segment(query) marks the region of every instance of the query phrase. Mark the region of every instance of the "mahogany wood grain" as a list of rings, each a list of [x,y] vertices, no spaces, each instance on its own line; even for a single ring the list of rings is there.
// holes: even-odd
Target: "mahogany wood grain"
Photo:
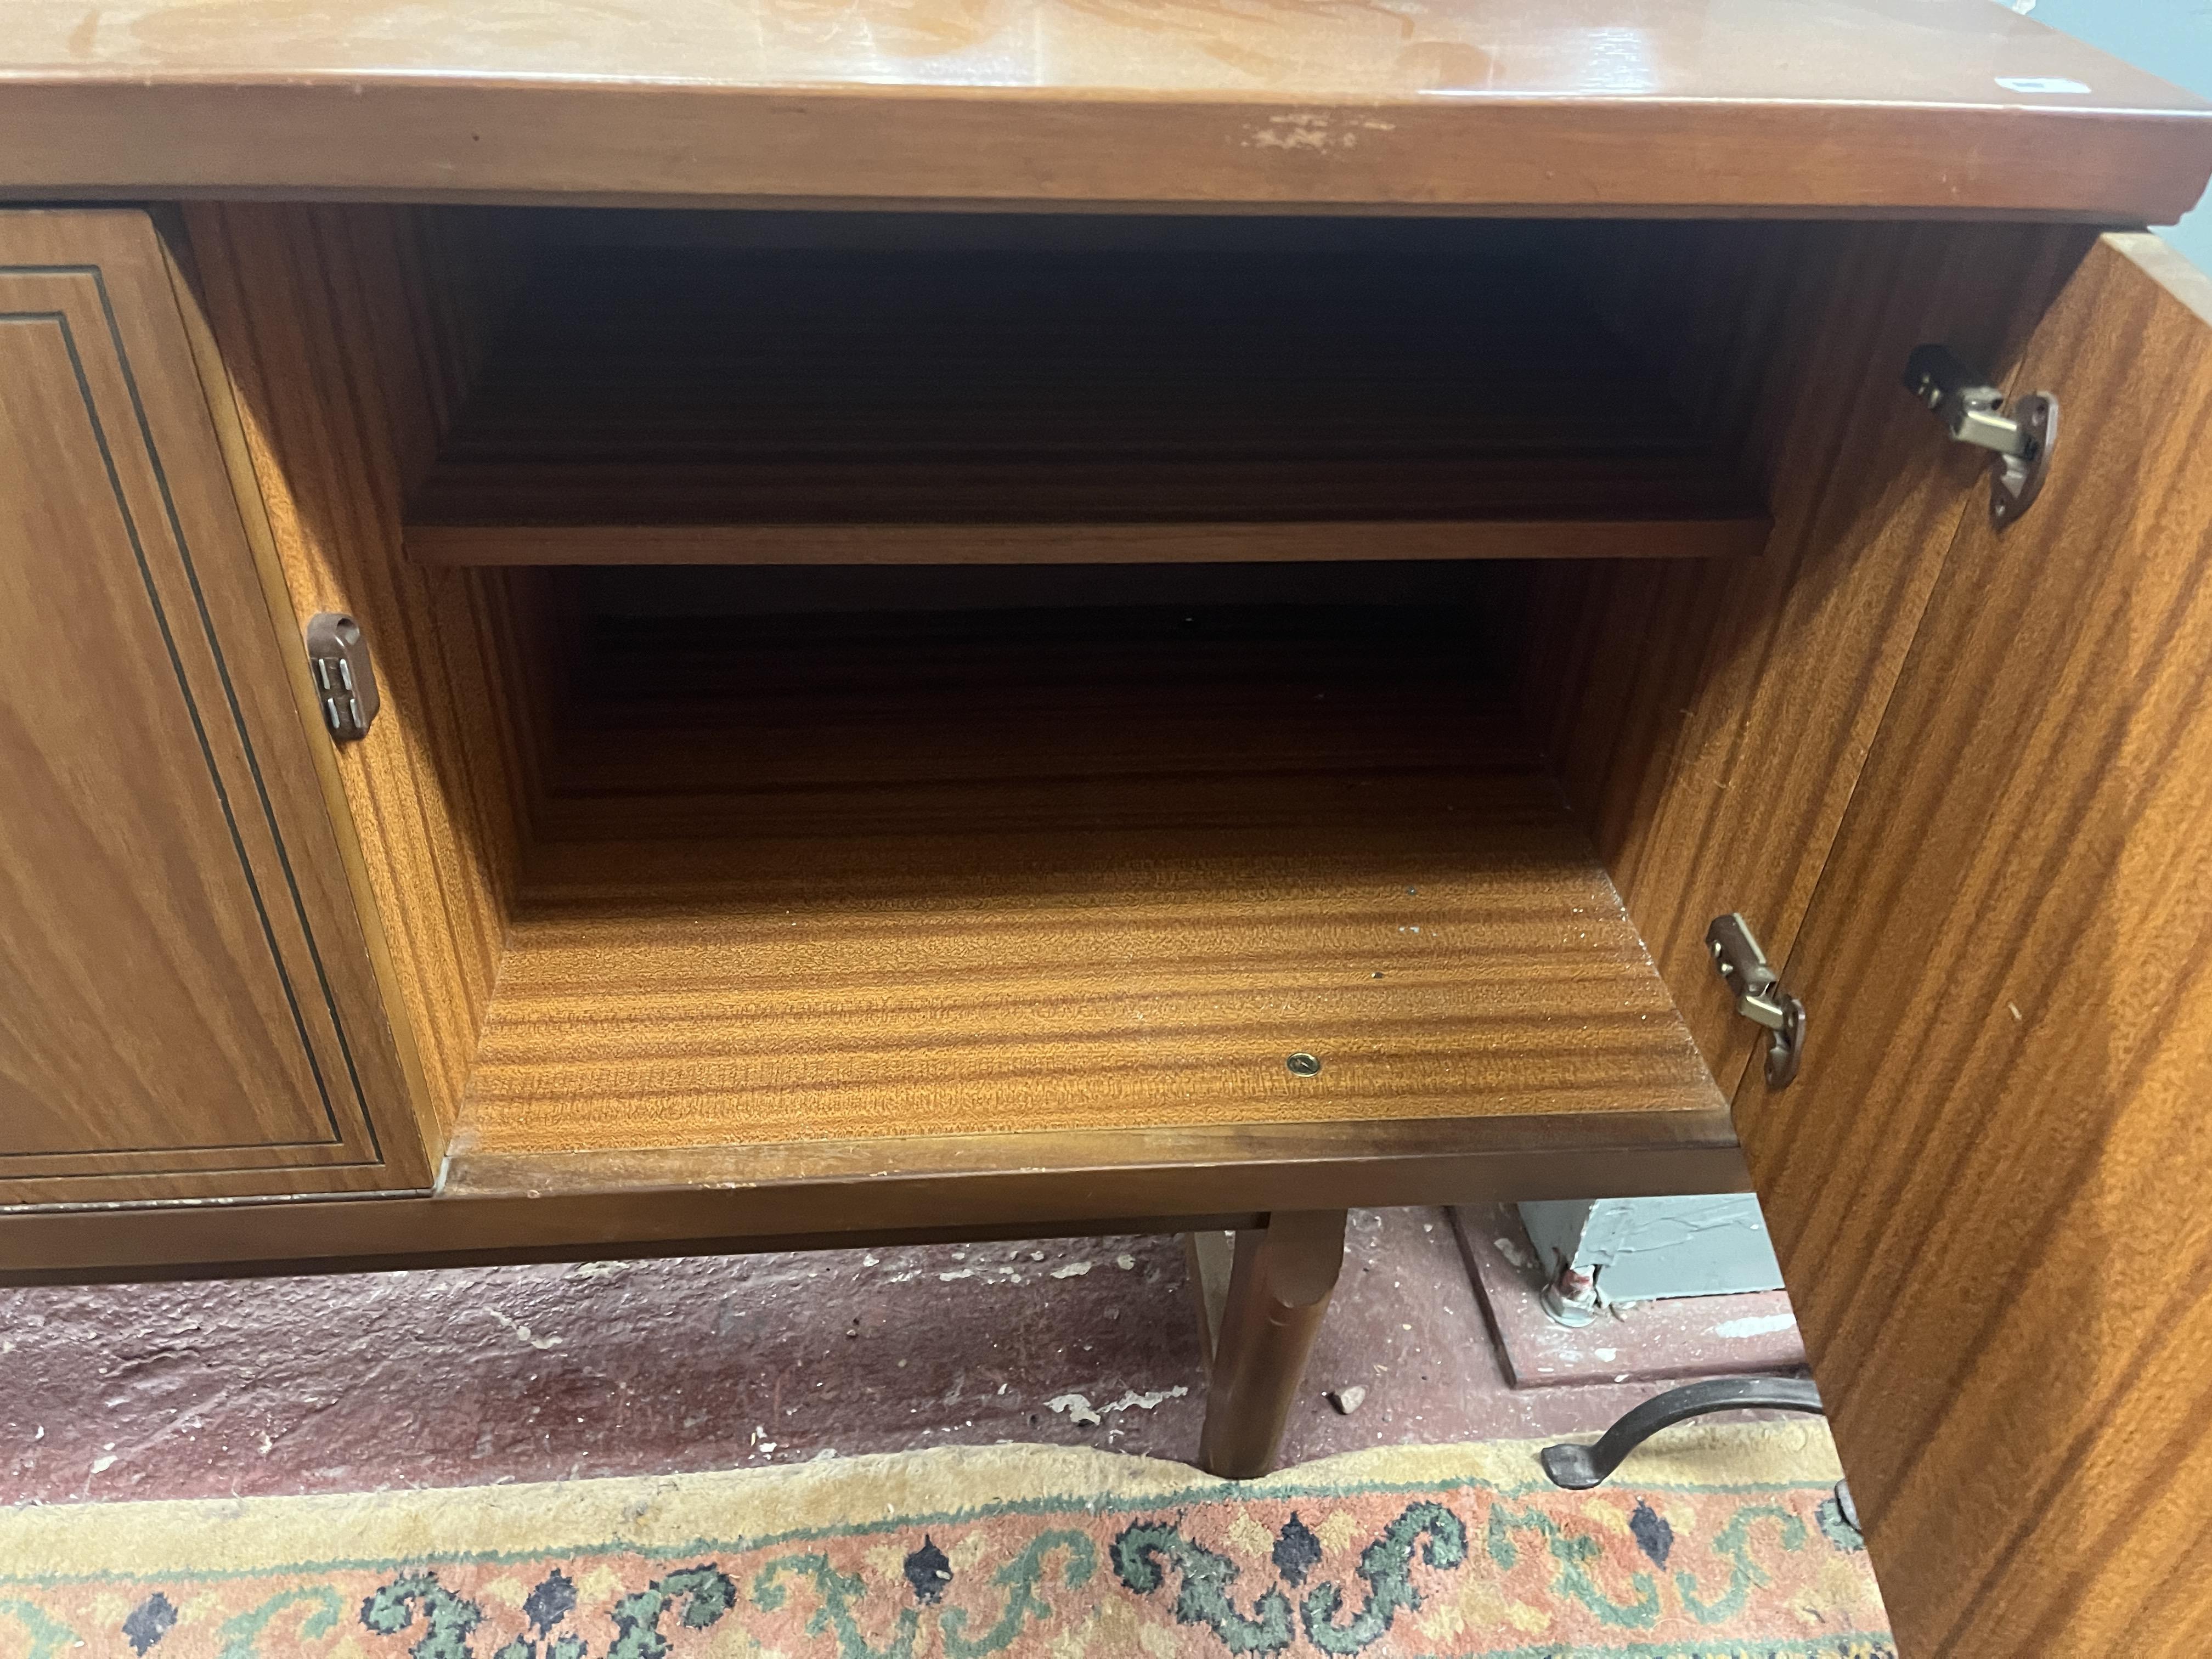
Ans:
[[[132,1200],[425,1185],[428,1172],[407,1109],[407,1090],[315,771],[314,745],[328,744],[293,700],[288,658],[300,647],[273,620],[206,404],[162,246],[143,212],[75,210],[0,214],[0,915],[7,986],[0,1002],[0,1202]]]
[[[2212,1237],[2204,1190],[2212,1148],[2212,493],[2201,459],[2212,439],[2212,283],[2148,236],[2116,236],[2095,247],[2026,348],[2019,380],[2057,394],[2066,425],[2040,501],[2001,537],[1974,511],[1934,592],[1784,978],[1808,1002],[1816,1034],[1799,1082],[1783,1093],[1747,1079],[1736,1114],[1904,1653],[2195,1656],[2212,1648],[2212,1597],[2200,1520],[2212,1497]]]
[[[1731,448],[1771,504],[1776,526],[1763,559],[1724,569],[1617,564],[1550,568],[1536,578],[1528,687],[1559,775],[1714,1073],[1731,1087],[1756,1046],[1756,1029],[1732,1014],[1702,940],[1713,915],[1741,910],[1777,961],[1785,959],[1958,523],[1985,510],[1981,461],[1950,442],[1899,383],[1905,357],[1917,343],[1942,340],[1999,376],[2091,239],[2083,232],[2025,226],[1656,226],[1644,228],[1641,245],[1606,227],[1610,258],[1582,263],[1617,331],[1650,343],[1689,416]]]
[[[1480,689],[1472,625],[1461,616],[1320,606],[1308,611],[1019,612],[980,617],[610,622],[558,762],[461,1118],[467,1146],[507,1153],[1025,1130],[1523,1115],[1705,1113],[1717,1097],[1669,1000],[1554,787]],[[1294,1074],[1291,1054],[1317,1056],[1319,1076]]]
[[[0,190],[34,192],[501,200],[1045,202],[1427,210],[2058,214],[2113,222],[2170,222],[2197,201],[2212,154],[2198,100],[1986,0],[1556,0],[1540,5],[1101,5],[1081,0],[866,0],[852,13],[801,0],[659,0],[648,6],[542,0],[432,8],[396,0],[210,6],[202,0],[12,0],[0,64]]]
[[[437,562],[891,561],[1546,556],[1755,553],[1766,524],[1761,506],[1650,371],[1513,234],[1443,243],[1424,237],[1367,251],[1135,247],[1081,250],[543,246],[410,510],[410,551]]]
[[[1346,1212],[1334,1210],[1273,1212],[1263,1228],[1238,1230],[1227,1294],[1211,1362],[1199,1462],[1208,1473],[1231,1479],[1253,1479],[1271,1470],[1310,1353],[1343,1265]]]
[[[370,640],[384,707],[368,738],[337,750],[336,769],[352,816],[402,1017],[421,1054],[421,1135],[435,1154],[454,1116],[496,967],[528,793],[527,749],[520,734],[531,677],[515,666],[518,617],[501,574],[420,569],[400,555],[401,500],[429,465],[438,440],[474,369],[479,319],[470,310],[477,277],[461,270],[465,252],[441,244],[439,221],[405,210],[221,205],[187,210],[196,266],[295,617],[335,610],[356,616]]]

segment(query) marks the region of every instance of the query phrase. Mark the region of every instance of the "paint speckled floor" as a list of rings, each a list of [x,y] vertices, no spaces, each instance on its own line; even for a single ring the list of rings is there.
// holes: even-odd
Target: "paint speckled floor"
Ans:
[[[1177,1239],[1124,1238],[187,1284],[0,1291],[0,1503],[290,1493],[675,1472],[956,1443],[1035,1439],[1188,1459],[1196,1449],[1203,1391],[1194,1304]],[[1447,1212],[1355,1212],[1346,1268],[1285,1440],[1287,1462],[1382,1443],[1492,1438],[1595,1431],[1656,1389],[1638,1383],[1515,1389],[1507,1380]],[[1323,1396],[1357,1383],[1368,1392],[1354,1415],[1339,1415]]]

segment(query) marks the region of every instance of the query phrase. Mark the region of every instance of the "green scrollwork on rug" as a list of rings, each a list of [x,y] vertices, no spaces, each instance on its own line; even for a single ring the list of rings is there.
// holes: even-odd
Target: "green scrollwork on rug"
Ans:
[[[1650,1628],[1658,1623],[1663,1607],[1658,1584],[1650,1573],[1638,1571],[1629,1578],[1633,1600],[1621,1601],[1608,1595],[1590,1571],[1593,1565],[1605,1559],[1602,1541],[1587,1533],[1567,1534],[1536,1504],[1515,1505],[1501,1500],[1492,1506],[1487,1529],[1487,1549],[1492,1561],[1502,1571],[1510,1571],[1517,1564],[1518,1552],[1511,1538],[1515,1533],[1532,1534],[1543,1542],[1559,1567],[1552,1593],[1572,1597],[1608,1626],[1632,1629]]]
[[[1422,1502],[1413,1504],[1363,1552],[1357,1573],[1366,1584],[1364,1602],[1346,1625],[1333,1623],[1344,1595],[1335,1583],[1320,1583],[1303,1599],[1299,1611],[1304,1629],[1313,1646],[1331,1656],[1357,1655],[1387,1632],[1400,1608],[1419,1609],[1422,1599],[1411,1575],[1416,1542],[1420,1542],[1422,1559],[1431,1569],[1457,1569],[1468,1559],[1465,1523],[1439,1503]]]
[[[659,1629],[660,1621],[672,1604],[680,1604],[679,1623],[687,1629],[699,1630],[709,1627],[728,1613],[736,1601],[736,1587],[727,1577],[711,1563],[675,1571],[653,1582],[646,1589],[621,1599],[610,1612],[618,1634],[607,1650],[606,1659],[661,1659],[670,1651],[670,1642]]]
[[[920,1609],[911,1606],[900,1609],[889,1644],[881,1650],[870,1646],[852,1612],[853,1605],[865,1597],[867,1589],[861,1577],[839,1572],[823,1553],[810,1551],[783,1557],[765,1565],[756,1576],[750,1593],[755,1606],[767,1612],[780,1612],[787,1602],[786,1577],[799,1578],[811,1583],[820,1603],[805,1626],[809,1635],[835,1634],[840,1659],[913,1659],[920,1623]]]
[[[773,1530],[738,1531],[719,1499],[662,1513],[663,1482],[602,1497],[587,1483],[547,1492],[542,1523],[463,1493],[270,1504],[262,1521],[222,1505],[147,1561],[143,1505],[91,1505],[77,1514],[0,1510],[0,1659],[64,1659],[94,1650],[130,1659],[1122,1659],[1170,1653],[1189,1659],[1376,1659],[1402,1653],[1543,1659],[1893,1659],[1863,1540],[1836,1504],[1831,1465],[1729,1468],[1725,1480],[1565,1493],[1538,1478],[1493,1479],[1498,1455],[1445,1449],[1430,1454],[1452,1477],[1411,1480],[1402,1451],[1365,1480],[1333,1466],[1316,1477],[1237,1485],[1137,1470],[1140,1492],[1096,1486],[1009,1498],[1004,1458],[930,1500],[837,1469],[783,1480],[703,1477],[743,1498],[757,1485],[780,1495],[755,1511]],[[1067,1478],[1121,1474],[1086,1454]],[[599,1516],[579,1542],[578,1514]]]
[[[74,1629],[49,1617],[44,1611],[27,1601],[8,1599],[0,1601],[0,1618],[12,1619],[29,1636],[31,1644],[24,1652],[24,1659],[49,1659],[60,1651],[85,1645]]]
[[[1735,1616],[1742,1609],[1752,1588],[1770,1584],[1771,1577],[1752,1558],[1749,1548],[1752,1529],[1762,1522],[1773,1523],[1781,1549],[1794,1553],[1805,1548],[1808,1534],[1802,1519],[1785,1509],[1760,1504],[1739,1510],[1713,1538],[1712,1551],[1730,1563],[1729,1581],[1725,1589],[1710,1603],[1700,1598],[1695,1575],[1680,1571],[1675,1577],[1676,1591],[1684,1607],[1702,1623],[1718,1624]]]
[[[1039,1534],[1019,1554],[994,1574],[992,1583],[1008,1593],[999,1617],[981,1636],[970,1639],[966,1635],[967,1613],[953,1607],[940,1613],[939,1625],[946,1659],[979,1659],[1004,1651],[1028,1623],[1048,1623],[1054,1609],[1036,1593],[1047,1558],[1056,1552],[1062,1555],[1061,1583],[1071,1591],[1083,1588],[1096,1572],[1097,1553],[1091,1538],[1080,1533],[1056,1528]]]
[[[616,1631],[604,1659],[665,1659],[672,1646],[659,1626],[672,1607],[678,1608],[680,1626],[699,1631],[717,1623],[736,1603],[736,1586],[713,1564],[702,1564],[653,1578],[646,1589],[619,1599],[608,1611]],[[407,1573],[380,1587],[362,1603],[362,1625],[380,1635],[403,1635],[421,1620],[424,1633],[408,1650],[412,1659],[474,1659],[470,1638],[484,1620],[482,1607],[441,1585],[433,1571]],[[291,1602],[321,1596],[330,1605],[302,1623],[300,1634],[311,1639],[326,1634],[343,1609],[331,1591],[312,1589],[290,1592],[229,1622],[220,1634],[231,1638],[222,1659],[252,1659],[262,1630],[272,1614]],[[588,1644],[573,1633],[553,1636],[550,1621],[538,1626],[537,1636],[520,1634],[498,1649],[492,1659],[588,1659]]]
[[[1345,1602],[1345,1589],[1331,1581],[1316,1584],[1299,1601],[1294,1626],[1289,1598],[1278,1588],[1270,1588],[1255,1601],[1249,1613],[1238,1611],[1230,1595],[1239,1571],[1234,1563],[1185,1537],[1175,1524],[1158,1520],[1133,1524],[1116,1537],[1112,1549],[1116,1574],[1130,1590],[1146,1595],[1163,1587],[1168,1565],[1181,1575],[1175,1610],[1178,1622],[1209,1627],[1232,1655],[1274,1655],[1291,1646],[1299,1626],[1315,1648],[1332,1656],[1363,1654],[1389,1631],[1398,1612],[1422,1605],[1412,1573],[1417,1550],[1426,1566],[1441,1571],[1456,1569],[1467,1560],[1467,1530],[1460,1517],[1440,1504],[1424,1500],[1409,1505],[1362,1553],[1357,1571],[1364,1586],[1360,1607],[1341,1624],[1335,1621]]]
[[[313,1609],[296,1626],[297,1637],[303,1640],[319,1640],[337,1628],[345,1612],[345,1601],[327,1587],[310,1586],[285,1591],[224,1622],[216,1634],[221,1644],[218,1659],[256,1659],[264,1634],[279,1613],[303,1605]]]
[[[969,1636],[969,1610],[957,1607],[940,1609],[936,1620],[945,1659],[981,1659],[1006,1651],[1026,1628],[1051,1621],[1055,1610],[1040,1592],[1054,1577],[1049,1564],[1057,1557],[1060,1585],[1074,1591],[1085,1586],[1097,1571],[1097,1547],[1087,1535],[1070,1529],[1054,1528],[1041,1532],[992,1577],[991,1583],[1006,1594],[999,1613],[981,1635]],[[781,1612],[787,1600],[787,1578],[810,1583],[818,1601],[805,1627],[810,1635],[831,1635],[836,1644],[838,1659],[914,1659],[922,1627],[923,1606],[902,1607],[884,1648],[872,1646],[853,1609],[868,1597],[868,1584],[860,1574],[842,1572],[821,1552],[801,1552],[769,1562],[757,1575],[750,1593],[755,1606],[766,1612]],[[943,1591],[933,1588],[927,1593],[916,1590],[917,1600],[933,1607]],[[657,1659],[655,1655],[615,1655],[612,1659]]]
[[[382,1586],[363,1601],[360,1614],[361,1623],[377,1634],[397,1634],[412,1628],[419,1614],[426,1633],[408,1650],[412,1659],[473,1659],[468,1637],[483,1620],[481,1608],[474,1602],[458,1596],[440,1583],[434,1571],[407,1573]]]
[[[588,1659],[588,1644],[580,1638],[570,1632],[545,1641],[542,1659]],[[492,1659],[541,1659],[538,1643],[526,1632],[515,1637],[495,1652]]]
[[[1231,1590],[1240,1572],[1235,1563],[1184,1537],[1174,1523],[1152,1520],[1131,1524],[1114,1539],[1110,1552],[1117,1577],[1125,1586],[1140,1595],[1149,1595],[1164,1584],[1166,1566],[1173,1566],[1181,1579],[1173,1611],[1178,1623],[1207,1626],[1234,1655],[1271,1655],[1286,1649],[1296,1636],[1291,1602],[1279,1589],[1271,1587],[1254,1602],[1249,1614],[1240,1612],[1231,1599]]]

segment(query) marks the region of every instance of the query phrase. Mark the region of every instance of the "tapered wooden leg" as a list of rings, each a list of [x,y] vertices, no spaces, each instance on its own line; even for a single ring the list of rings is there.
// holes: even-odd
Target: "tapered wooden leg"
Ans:
[[[1200,1454],[1200,1466],[1216,1475],[1244,1480],[1263,1474],[1273,1466],[1291,1407],[1341,1267],[1346,1212],[1331,1211],[1274,1212],[1264,1229],[1238,1232],[1220,1328],[1212,1347],[1212,1366]]]

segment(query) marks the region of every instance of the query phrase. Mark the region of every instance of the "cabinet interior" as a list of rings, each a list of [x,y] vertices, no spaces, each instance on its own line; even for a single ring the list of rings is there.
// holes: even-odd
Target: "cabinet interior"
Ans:
[[[592,568],[548,574],[564,658],[536,736],[540,792],[530,815],[507,945],[464,1111],[477,1146],[520,1151],[979,1131],[1436,1116],[1683,1104],[1711,1091],[1664,988],[1514,707],[1504,672],[1521,573],[1481,565],[1313,564],[1292,567]]]
[[[1932,328],[1996,366],[2033,291],[1976,337],[1947,325],[2039,256],[2055,283],[2080,234],[2025,228],[234,207],[199,213],[192,233],[244,269],[322,260],[342,314],[300,322],[367,338],[392,464],[363,482],[380,526],[292,557],[285,577],[356,609],[397,687],[384,716],[410,744],[344,775],[403,999],[422,1031],[426,1134],[470,1158],[1033,1129],[1101,1130],[1507,1115],[1714,1114],[1714,1070],[1744,1054],[1703,975],[1711,878],[1678,857],[1736,844],[1681,759],[1745,726],[1711,689],[1773,653],[1780,614],[1824,584],[1842,592],[1884,532],[1858,484],[1789,501],[1788,448],[1880,477],[1919,451],[1869,367]],[[1892,675],[1918,574],[1832,635],[1843,670]],[[1808,787],[1767,888],[1801,903],[1844,798]],[[246,375],[239,389],[276,438],[264,473],[283,473],[284,386]],[[277,304],[282,284],[249,275],[236,303]],[[1841,404],[1808,394],[1822,374],[1852,383]]]

